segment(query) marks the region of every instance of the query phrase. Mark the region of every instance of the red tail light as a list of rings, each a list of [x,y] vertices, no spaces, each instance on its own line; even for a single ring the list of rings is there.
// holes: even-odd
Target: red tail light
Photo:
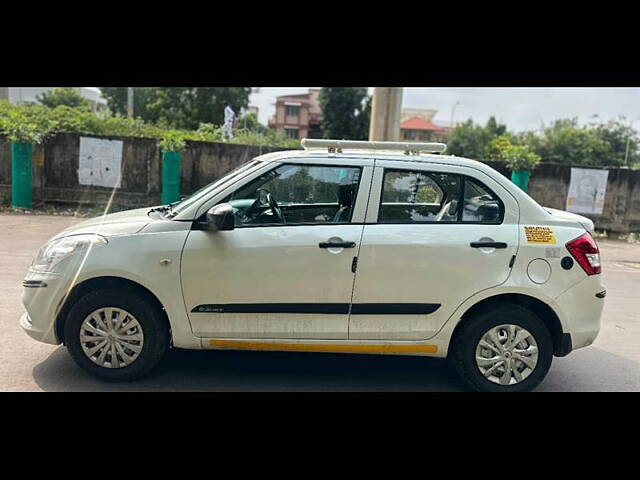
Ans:
[[[566,247],[571,254],[584,270],[587,275],[601,274],[601,265],[599,248],[589,232],[585,234],[567,243]]]

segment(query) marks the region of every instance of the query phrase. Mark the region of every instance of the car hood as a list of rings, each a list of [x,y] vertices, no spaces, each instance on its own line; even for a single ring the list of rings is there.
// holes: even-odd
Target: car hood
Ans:
[[[150,207],[143,208],[119,212],[93,218],[74,225],[62,231],[53,238],[59,238],[71,235],[94,233],[106,236],[133,234],[138,232],[144,228],[147,224],[153,221],[148,214]]]
[[[543,207],[546,211],[555,217],[580,223],[589,233],[594,233],[594,224],[592,220],[584,216],[569,212],[561,210],[545,207]]]

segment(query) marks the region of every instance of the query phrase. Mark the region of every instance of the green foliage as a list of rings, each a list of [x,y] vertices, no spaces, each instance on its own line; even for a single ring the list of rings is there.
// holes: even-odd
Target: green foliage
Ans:
[[[481,125],[475,125],[471,118],[454,129],[449,135],[447,142],[447,153],[454,155],[459,156],[477,159],[482,159],[489,144],[494,139],[494,135]]]
[[[155,123],[158,119],[156,114],[149,109],[149,105],[155,98],[156,87],[133,87],[134,99],[134,117],[139,118],[146,122]],[[100,87],[103,96],[107,101],[108,108],[114,115],[127,116],[127,87]]]
[[[537,162],[533,154],[539,156],[541,161],[572,165],[607,166],[624,166],[628,143],[628,165],[632,166],[640,162],[640,139],[637,132],[631,128],[623,118],[580,126],[576,118],[558,120],[538,131],[527,131],[517,134],[509,133],[504,125],[498,125],[492,116],[485,126],[476,125],[470,120],[460,125],[451,132],[448,141],[448,152],[455,155],[482,160],[496,160],[503,161],[515,168],[521,165],[535,166]]]
[[[0,103],[0,133],[10,141],[40,143],[56,133],[75,133],[87,135],[124,136],[155,138],[159,140],[160,149],[179,151],[185,147],[187,141],[197,141],[222,142],[221,127],[205,123],[199,125],[197,130],[181,130],[165,128],[147,123],[139,118],[127,118],[118,115],[106,118],[99,117],[91,112],[64,106],[49,108],[39,105],[13,105],[2,99]],[[236,130],[234,138],[226,142],[240,144],[274,146],[296,149],[300,147],[299,141],[285,138],[283,134],[276,134],[272,130],[262,133],[253,132],[246,130]]]
[[[319,101],[322,112],[322,130],[325,138],[353,140],[368,140],[371,105],[371,99],[367,94],[367,87],[322,87],[319,96]]]
[[[530,147],[525,145],[512,145],[501,152],[502,160],[511,171],[523,171],[521,170],[532,171],[540,162],[542,157],[531,151]]]
[[[185,149],[186,145],[185,135],[184,132],[174,130],[170,130],[163,133],[162,137],[158,143],[159,148],[164,151],[168,151],[179,152]]]
[[[71,87],[62,87],[60,88],[56,88],[48,92],[45,92],[37,96],[36,99],[42,105],[50,108],[54,108],[58,106],[65,106],[90,111],[91,105],[89,101],[83,97]]]
[[[236,113],[247,107],[251,88],[247,87],[134,87],[134,117],[169,128],[196,130],[201,123],[222,124],[224,120],[224,109],[228,104]],[[126,115],[127,103],[127,87],[100,87],[111,111],[116,114]]]
[[[211,123],[219,125],[224,122],[224,109],[228,104],[236,113],[247,106],[251,88],[247,87],[161,87],[155,89],[153,100],[148,105],[149,111],[155,116],[157,121],[174,128],[191,129],[197,129],[201,123]]]

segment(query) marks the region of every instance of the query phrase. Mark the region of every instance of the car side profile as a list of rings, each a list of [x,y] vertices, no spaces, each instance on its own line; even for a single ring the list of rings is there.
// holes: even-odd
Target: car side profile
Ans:
[[[152,371],[169,347],[189,349],[232,349],[418,355],[449,358],[468,388],[481,391],[526,391],[538,385],[548,372],[553,358],[592,344],[599,331],[605,293],[601,280],[600,258],[591,220],[574,214],[542,207],[500,173],[478,161],[444,155],[444,144],[339,141],[304,139],[305,150],[277,152],[259,156],[179,202],[169,205],[120,212],[82,222],[56,235],[39,251],[24,280],[22,328],[35,340],[56,345],[63,343],[80,367],[106,380],[134,380]]]

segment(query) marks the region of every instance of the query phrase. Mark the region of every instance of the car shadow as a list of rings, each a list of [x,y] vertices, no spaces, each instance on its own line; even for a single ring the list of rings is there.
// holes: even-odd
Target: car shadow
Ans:
[[[74,363],[64,347],[59,347],[46,359],[33,368],[34,381],[45,391],[52,392],[74,391],[105,392],[305,392],[457,392],[466,390],[449,363],[443,359],[412,356],[277,352],[171,350],[153,372],[144,378],[133,382],[119,383],[105,382],[85,372]],[[640,363],[605,351],[595,347],[577,350],[565,358],[555,358],[546,379],[536,388],[536,392],[567,392],[640,391]]]
[[[87,373],[75,364],[64,347],[59,347],[46,359],[34,367],[33,374],[36,383],[45,391],[52,392],[71,391],[118,391],[133,392],[148,391],[159,392],[196,391],[219,392],[291,392],[420,391],[463,391],[464,387],[448,362],[442,359],[412,356],[276,352],[230,351],[206,351],[171,349],[155,370],[142,379],[133,382],[117,383],[103,381]]]

